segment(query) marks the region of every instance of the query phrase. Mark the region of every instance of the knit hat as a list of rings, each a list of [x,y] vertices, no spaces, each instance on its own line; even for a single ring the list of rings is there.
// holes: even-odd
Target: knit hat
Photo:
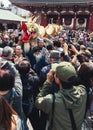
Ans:
[[[74,67],[71,63],[67,62],[60,62],[62,63],[52,65],[52,69],[56,72],[55,73],[60,80],[66,82],[72,82],[75,78],[77,75],[76,71]]]

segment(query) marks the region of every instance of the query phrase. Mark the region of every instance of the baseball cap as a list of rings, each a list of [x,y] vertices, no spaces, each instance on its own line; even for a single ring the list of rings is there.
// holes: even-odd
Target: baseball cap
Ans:
[[[4,47],[2,52],[2,56],[6,56],[4,57],[11,55],[9,54],[13,54],[13,49],[11,47],[7,46],[5,47]]]
[[[52,68],[55,72],[55,73],[60,80],[66,82],[72,82],[75,78],[77,75],[76,71],[73,65],[69,62],[62,62],[58,64],[54,64],[53,63]]]

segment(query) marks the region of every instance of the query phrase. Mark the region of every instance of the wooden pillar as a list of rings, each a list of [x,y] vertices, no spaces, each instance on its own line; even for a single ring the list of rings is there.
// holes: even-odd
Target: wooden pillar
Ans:
[[[58,25],[62,24],[61,23],[60,14],[58,14]]]
[[[91,12],[89,19],[88,29],[91,31],[93,31],[93,14]]]
[[[45,13],[41,15],[41,25],[45,27],[47,24],[47,15]]]
[[[73,28],[75,31],[76,27],[76,14],[75,12],[74,19],[74,23]]]
[[[91,26],[92,18],[92,14],[90,12],[89,20],[88,29],[91,30]]]
[[[91,31],[93,31],[93,14],[92,12],[91,23],[92,21],[91,27]]]

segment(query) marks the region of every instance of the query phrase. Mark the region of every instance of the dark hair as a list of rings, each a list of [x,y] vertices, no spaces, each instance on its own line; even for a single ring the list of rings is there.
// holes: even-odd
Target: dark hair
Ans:
[[[57,47],[61,47],[61,45],[60,41],[53,41],[53,45]]]
[[[51,45],[47,45],[46,49],[47,47],[47,50],[53,50],[53,46]]]
[[[0,125],[3,125],[5,129],[6,130],[11,130],[11,122],[13,122],[16,126],[16,122],[14,118],[12,118],[13,113],[14,115],[18,115],[17,114],[12,108],[9,104],[7,100],[2,96],[0,94]]]
[[[78,75],[82,84],[86,87],[87,95],[87,100],[86,111],[88,107],[89,108],[90,107],[91,99],[90,100],[91,96],[90,93],[91,95],[90,91],[90,88],[92,88],[92,82],[91,81],[93,77],[93,63],[85,62],[83,63],[82,63],[78,71]]]
[[[14,87],[14,75],[9,71],[11,70],[0,70],[0,89],[1,91],[10,90]]]
[[[78,74],[81,79],[85,84],[87,86],[91,85],[91,81],[90,81],[92,77],[93,79],[93,63],[85,62],[83,63],[82,63],[78,71]]]
[[[62,51],[60,55],[62,56],[60,57],[62,57],[66,56],[65,55],[64,51],[63,53]]]
[[[35,46],[32,50],[33,54],[34,53],[41,50],[40,49],[38,46]]]
[[[30,60],[24,59],[21,61],[20,61],[17,67],[18,70],[21,75],[25,75],[25,74],[29,73],[31,66],[30,62],[28,61]]]
[[[79,45],[83,45],[83,41],[81,40],[79,40],[78,43]]]

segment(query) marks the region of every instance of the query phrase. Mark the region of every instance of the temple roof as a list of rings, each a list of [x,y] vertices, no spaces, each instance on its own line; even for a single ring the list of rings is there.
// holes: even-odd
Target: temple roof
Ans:
[[[10,0],[12,3],[13,4],[16,6],[23,8],[27,10],[30,10],[31,12],[31,8],[32,8],[36,9],[34,7],[38,8],[36,7],[40,8],[39,7],[41,8],[44,7],[48,8],[49,7],[50,8],[51,7],[55,8],[53,7],[65,7],[69,5],[69,6],[78,5],[83,6],[87,6],[92,5],[93,7],[93,0]]]
[[[55,3],[59,2],[63,3],[61,2],[70,3],[74,3],[72,2],[76,3],[80,3],[89,2],[93,2],[93,0],[10,0],[11,2],[20,3],[25,2],[25,3],[29,2],[33,2],[36,3],[34,2],[42,3],[40,2],[46,3],[46,2],[50,3],[54,3],[57,2]]]
[[[14,4],[28,4],[32,5],[34,3],[35,4],[36,3],[49,4],[55,4],[66,3],[70,4],[68,3],[93,3],[93,0],[9,0]]]

